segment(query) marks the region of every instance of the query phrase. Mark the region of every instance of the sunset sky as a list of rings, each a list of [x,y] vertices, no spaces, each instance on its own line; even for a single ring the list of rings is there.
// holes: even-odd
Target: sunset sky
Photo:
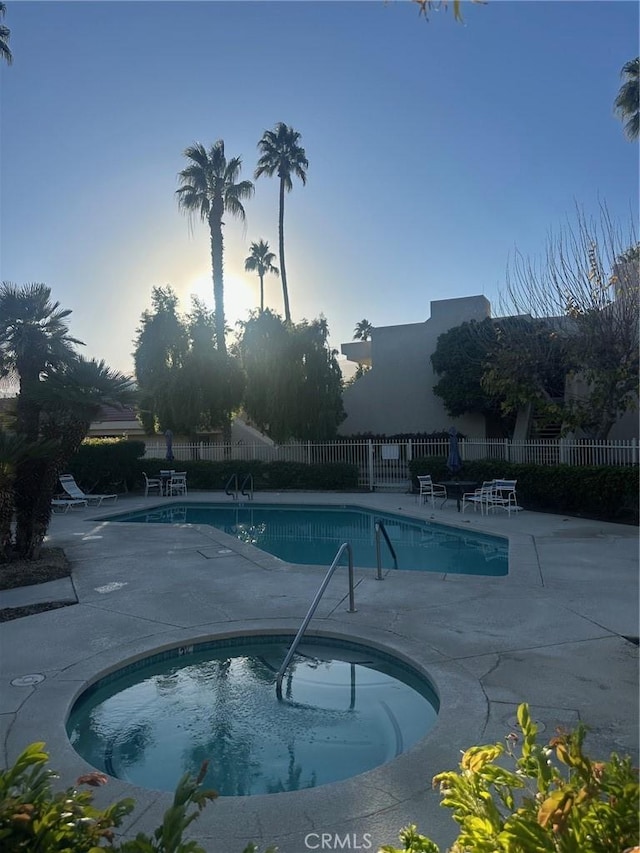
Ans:
[[[463,4],[464,24],[455,23],[450,9],[419,19],[417,7],[407,2],[265,2],[7,2],[6,18],[15,63],[1,66],[1,166],[0,270],[3,281],[47,283],[62,306],[72,309],[71,331],[88,344],[83,351],[131,373],[134,333],[155,285],[172,285],[187,311],[191,292],[213,306],[208,229],[199,221],[190,226],[176,204],[177,177],[187,145],[224,139],[227,156],[242,156],[243,178],[252,179],[262,132],[281,120],[298,130],[310,164],[306,188],[297,180],[284,205],[287,267],[293,320],[326,315],[334,348],[351,339],[356,322],[366,317],[375,326],[427,320],[430,300],[483,293],[495,303],[513,250],[541,256],[548,234],[573,216],[577,203],[589,214],[603,201],[622,224],[638,214],[638,145],[628,142],[612,109],[624,63],[638,55],[638,3],[492,0],[485,5]],[[259,302],[258,277],[243,270],[250,243],[265,238],[277,255],[278,181],[262,177],[246,206],[247,224],[225,218],[225,304],[228,324],[244,319]],[[269,275],[265,286],[267,307],[283,312],[280,280]]]

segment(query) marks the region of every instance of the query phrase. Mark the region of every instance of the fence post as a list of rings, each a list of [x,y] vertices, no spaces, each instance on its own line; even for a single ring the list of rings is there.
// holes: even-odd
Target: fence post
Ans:
[[[510,458],[510,444],[509,439],[505,437],[504,442],[504,458],[507,462],[511,461]]]
[[[368,465],[369,487],[370,491],[374,491],[374,464],[373,443],[370,438],[368,441]]]

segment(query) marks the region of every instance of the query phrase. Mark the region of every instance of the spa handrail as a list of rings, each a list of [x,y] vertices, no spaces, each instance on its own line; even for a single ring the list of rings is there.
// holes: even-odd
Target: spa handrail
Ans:
[[[278,700],[282,701],[282,682],[283,676],[292,659],[298,645],[334,573],[345,550],[348,554],[349,600],[348,612],[357,612],[354,603],[354,589],[353,552],[350,543],[345,542],[340,547],[302,623],[276,676],[276,693]]]
[[[234,500],[238,500],[238,474],[234,473],[229,479],[225,487],[225,493],[230,496],[232,496]],[[232,483],[235,485],[234,492],[230,491],[230,487]]]
[[[249,498],[249,500],[253,500],[254,488],[253,476],[250,472],[244,479],[240,488],[240,491],[242,495]],[[249,485],[249,491],[245,491],[245,486]]]
[[[394,569],[398,569],[397,555],[386,530],[384,523],[379,518],[375,522],[375,537],[376,547],[377,571],[376,580],[382,580],[382,568],[380,548],[380,537],[382,535],[386,542],[394,562]]]

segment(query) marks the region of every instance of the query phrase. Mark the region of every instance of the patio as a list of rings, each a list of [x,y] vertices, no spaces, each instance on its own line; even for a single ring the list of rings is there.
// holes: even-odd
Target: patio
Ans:
[[[455,826],[430,784],[437,771],[456,768],[461,748],[502,739],[512,729],[516,706],[526,700],[549,736],[558,725],[573,726],[580,719],[590,726],[586,750],[592,757],[607,757],[611,751],[638,756],[638,684],[637,645],[628,639],[638,635],[638,538],[634,527],[538,513],[457,514],[455,501],[434,510],[407,494],[259,493],[259,502],[354,504],[507,536],[510,544],[510,573],[504,578],[398,572],[376,582],[373,570],[356,568],[356,613],[346,613],[346,570],[335,575],[308,630],[357,639],[399,654],[430,674],[441,697],[439,720],[429,735],[406,754],[359,777],[316,789],[246,798],[223,798],[206,808],[189,833],[213,853],[240,853],[247,841],[277,845],[281,853],[300,853],[313,848],[310,833],[347,834],[364,849],[368,832],[371,849],[396,841],[398,829],[412,822],[443,846],[455,838]],[[66,714],[87,681],[128,659],[192,639],[260,631],[296,631],[324,575],[325,568],[289,565],[207,526],[108,524],[111,507],[55,516],[50,531],[50,543],[64,548],[73,565],[73,583],[79,604],[0,624],[0,719],[4,763],[13,759],[30,741],[44,740],[64,786],[89,769],[69,745],[64,728]],[[113,780],[95,796],[97,804],[132,795],[138,804],[126,828],[127,835],[156,827],[171,796]],[[117,512],[157,505],[158,498],[127,497],[118,502]],[[222,493],[190,493],[186,500],[230,500]],[[28,675],[44,675],[40,682],[19,687],[10,682]]]

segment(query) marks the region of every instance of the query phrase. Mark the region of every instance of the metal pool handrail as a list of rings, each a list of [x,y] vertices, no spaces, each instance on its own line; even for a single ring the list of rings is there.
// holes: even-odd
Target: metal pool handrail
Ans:
[[[225,493],[230,496],[232,496],[234,500],[238,500],[238,474],[234,473],[229,479],[225,487]],[[230,487],[232,483],[235,485],[234,492],[230,491]]]
[[[298,645],[333,575],[345,550],[348,554],[349,603],[348,612],[357,612],[354,603],[354,587],[353,552],[350,543],[345,542],[340,547],[302,623],[276,676],[276,692],[278,700],[282,701],[282,682],[283,676],[292,659]]]
[[[382,580],[382,568],[380,548],[380,536],[382,535],[386,542],[394,562],[394,569],[398,569],[397,555],[386,530],[384,523],[379,518],[375,522],[376,559],[377,557],[377,571],[376,580]]]
[[[253,500],[254,488],[253,476],[250,472],[244,479],[240,488],[240,491],[242,495],[247,497],[251,500]],[[249,491],[245,491],[245,486],[249,485]]]

